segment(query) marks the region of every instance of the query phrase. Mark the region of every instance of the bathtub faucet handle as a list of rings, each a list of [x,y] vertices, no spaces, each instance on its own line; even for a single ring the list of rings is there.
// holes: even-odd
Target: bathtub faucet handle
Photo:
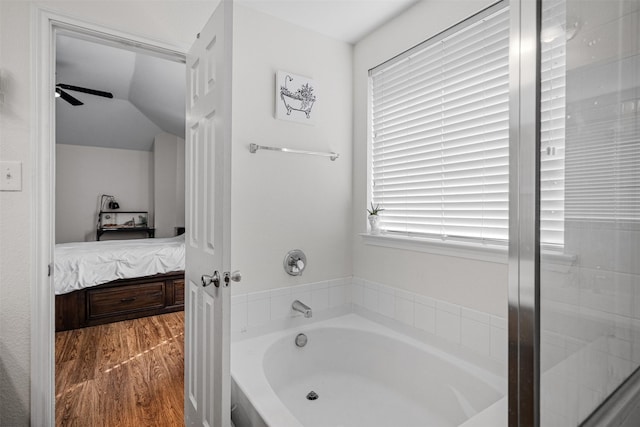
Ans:
[[[301,276],[306,266],[307,261],[306,256],[302,250],[296,249],[295,250],[289,251],[285,257],[283,264],[285,270],[289,275],[296,276]]]

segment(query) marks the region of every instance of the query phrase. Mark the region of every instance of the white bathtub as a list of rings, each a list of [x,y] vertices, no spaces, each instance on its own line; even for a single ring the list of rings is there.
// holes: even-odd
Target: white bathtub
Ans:
[[[505,393],[505,381],[501,378],[439,350],[354,314],[350,314],[328,320],[232,343],[231,369],[233,381],[234,421],[237,427],[330,427],[449,426],[474,425],[473,419],[494,419],[492,426],[506,423],[506,409],[501,401]],[[294,344],[295,336],[301,331],[308,336],[308,344],[301,349]],[[317,400],[307,400],[306,395],[313,390],[320,396]],[[487,408],[493,405],[495,414],[487,414]]]

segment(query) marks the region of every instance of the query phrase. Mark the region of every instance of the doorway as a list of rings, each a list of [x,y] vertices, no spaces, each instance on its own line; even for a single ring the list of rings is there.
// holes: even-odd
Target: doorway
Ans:
[[[43,10],[39,10],[37,19],[39,35],[34,62],[38,71],[37,78],[35,122],[39,124],[36,138],[38,142],[36,152],[34,190],[34,243],[33,266],[48,267],[43,269],[35,267],[33,279],[38,288],[34,291],[32,354],[40,356],[32,359],[32,423],[39,425],[51,425],[55,417],[55,412],[52,393],[55,389],[54,364],[54,296],[49,262],[53,259],[54,245],[56,241],[55,224],[55,147],[55,101],[52,95],[55,84],[55,40],[58,35],[64,35],[87,41],[96,41],[105,45],[123,47],[133,52],[145,52],[153,57],[184,63],[186,53],[180,48],[160,42],[146,39],[90,24]],[[95,211],[95,198],[90,201],[91,209]],[[43,284],[47,285],[44,292],[40,288]],[[93,212],[90,221],[95,225]]]
[[[175,269],[184,270],[184,244],[179,245],[184,236],[173,238],[177,230],[184,228],[184,63],[166,59],[144,49],[131,50],[128,46],[66,31],[56,31],[56,161],[54,286],[56,294],[56,332],[55,349],[56,425],[90,422],[95,417],[108,425],[175,423],[183,418],[184,320],[179,305],[184,299],[183,278],[166,280],[155,275],[153,281],[133,283],[127,281]],[[144,219],[144,226],[129,228],[103,228],[104,217],[129,219],[135,215]],[[72,280],[68,270],[92,270],[87,281],[79,274]],[[97,250],[102,261],[95,265],[84,255]],[[149,269],[149,256],[160,256],[163,264]],[[159,292],[167,309],[156,308]],[[80,317],[80,325],[68,324],[69,317]],[[166,244],[166,257],[158,254],[159,247]],[[111,240],[107,247],[94,240]],[[118,262],[119,257],[127,257],[126,265]],[[114,269],[104,267],[115,261]],[[120,284],[112,286],[115,276]],[[163,312],[149,317],[150,312]]]

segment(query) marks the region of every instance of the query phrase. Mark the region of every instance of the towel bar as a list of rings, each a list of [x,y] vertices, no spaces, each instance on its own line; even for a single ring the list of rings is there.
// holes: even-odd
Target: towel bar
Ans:
[[[300,150],[285,148],[265,146],[260,145],[251,143],[249,147],[249,152],[254,153],[259,150],[267,150],[283,152],[298,154],[302,154],[319,156],[328,157],[334,162],[339,156],[339,154],[334,152],[324,153],[326,152],[319,152]]]

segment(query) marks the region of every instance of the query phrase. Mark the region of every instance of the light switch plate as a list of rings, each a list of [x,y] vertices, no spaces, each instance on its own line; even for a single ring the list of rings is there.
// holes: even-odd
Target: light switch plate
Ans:
[[[16,161],[0,161],[0,191],[22,191],[22,162]]]

